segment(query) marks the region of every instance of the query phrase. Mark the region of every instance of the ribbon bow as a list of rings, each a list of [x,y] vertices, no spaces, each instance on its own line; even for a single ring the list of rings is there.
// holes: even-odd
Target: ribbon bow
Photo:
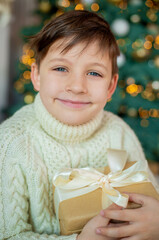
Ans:
[[[86,167],[88,168],[74,169],[67,169],[58,173],[54,175],[53,183],[55,187],[54,199],[55,203],[55,207],[56,213],[58,213],[59,203],[64,200],[76,197],[93,191],[99,188],[103,189],[102,190],[102,207],[103,209],[109,206],[113,202],[122,207],[126,207],[128,202],[128,195],[120,193],[118,190],[114,189],[116,187],[121,187],[142,182],[148,181],[147,168],[147,163],[143,161],[139,161],[135,163],[130,167],[124,170],[123,170],[127,160],[127,155],[126,151],[122,150],[109,149],[107,150],[108,158],[108,165],[110,169],[110,174],[106,175],[92,168]]]

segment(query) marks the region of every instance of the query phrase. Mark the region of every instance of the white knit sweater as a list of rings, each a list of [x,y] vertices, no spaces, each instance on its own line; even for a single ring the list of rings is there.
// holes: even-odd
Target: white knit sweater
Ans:
[[[59,236],[59,231],[56,219],[53,213],[53,201],[52,180],[55,172],[61,168],[68,167],[74,168],[90,166],[95,167],[107,166],[107,148],[125,149],[128,153],[130,161],[146,161],[139,142],[133,131],[120,118],[109,112],[102,112],[94,119],[84,125],[76,126],[68,126],[58,121],[51,116],[44,107],[38,94],[33,104],[24,107],[16,113],[9,119],[0,125],[0,240],[4,239],[17,240],[29,240],[37,239],[42,240],[46,239],[51,240],[63,240],[67,239],[71,240],[76,239],[76,234],[68,236]]]

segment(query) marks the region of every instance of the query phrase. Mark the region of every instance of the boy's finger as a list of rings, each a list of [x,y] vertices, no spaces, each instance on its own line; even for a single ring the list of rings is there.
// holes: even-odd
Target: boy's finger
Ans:
[[[105,212],[104,214],[105,210],[119,210],[124,209],[122,207],[117,205],[114,203],[112,204],[107,208],[100,211],[100,215],[103,216],[105,216]]]
[[[129,226],[115,227],[117,228],[113,227],[112,228],[108,227],[101,227],[96,229],[97,234],[98,234],[109,237],[117,238],[121,238],[133,236],[136,234],[137,234],[137,229],[135,225],[135,227],[132,225],[127,225]]]
[[[129,194],[129,201],[139,204],[143,206],[148,203],[150,202],[151,204],[152,200],[152,197],[141,194],[130,193],[126,193],[128,196]]]
[[[141,214],[136,210],[138,209],[127,209],[119,210],[105,209],[107,210],[103,210],[102,214],[103,214],[102,216],[106,217],[104,218],[109,218],[109,219],[121,221],[132,222],[137,221],[137,220],[140,216]]]

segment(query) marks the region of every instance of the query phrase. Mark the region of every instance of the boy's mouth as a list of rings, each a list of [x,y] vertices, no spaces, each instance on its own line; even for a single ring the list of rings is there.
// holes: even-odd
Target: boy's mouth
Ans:
[[[68,99],[59,99],[57,98],[58,101],[66,106],[73,108],[81,108],[85,106],[86,106],[92,102],[77,101],[73,101]]]

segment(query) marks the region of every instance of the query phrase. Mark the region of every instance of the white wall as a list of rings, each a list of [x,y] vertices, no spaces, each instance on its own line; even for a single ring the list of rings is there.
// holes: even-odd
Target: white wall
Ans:
[[[8,85],[9,67],[9,35],[10,33],[9,24],[6,26],[0,25],[0,122],[3,118],[1,111],[5,106],[6,108],[7,102],[7,93]]]
[[[21,38],[20,33],[21,29],[25,26],[30,26],[38,24],[39,19],[33,15],[33,10],[37,9],[38,5],[38,0],[17,0],[9,1],[13,4],[10,6],[9,11],[6,11],[6,16],[5,20],[9,19],[9,12],[11,16],[7,24],[1,21],[1,0],[0,1],[0,123],[4,117],[2,113],[2,109],[6,107],[12,103],[13,99],[12,91],[13,89],[13,83],[17,77],[18,78],[16,69],[17,67],[17,61],[22,53],[23,42]]]

